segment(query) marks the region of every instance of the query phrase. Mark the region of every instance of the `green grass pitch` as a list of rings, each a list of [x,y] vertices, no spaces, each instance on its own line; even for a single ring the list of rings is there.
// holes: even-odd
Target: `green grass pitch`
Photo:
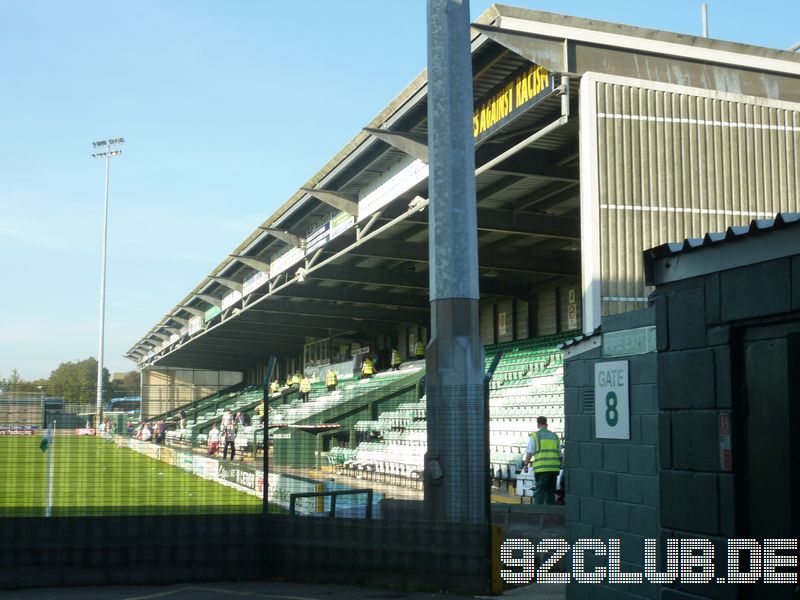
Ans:
[[[118,448],[113,442],[92,437],[59,436],[54,441],[53,516],[201,514],[258,512],[262,511],[262,499],[202,478],[160,461],[152,459],[127,448]],[[43,516],[45,511],[47,466],[47,455],[39,449],[42,436],[0,436],[0,517],[17,516]]]

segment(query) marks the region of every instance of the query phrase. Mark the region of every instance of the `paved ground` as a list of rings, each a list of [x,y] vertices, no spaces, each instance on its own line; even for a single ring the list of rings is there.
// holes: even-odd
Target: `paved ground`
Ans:
[[[411,593],[396,591],[333,585],[262,582],[221,582],[217,583],[194,585],[153,586],[78,587],[72,588],[40,588],[17,591],[0,591],[0,599],[5,600],[255,600],[259,599],[268,600],[427,600],[466,600],[469,596],[419,592]],[[564,586],[554,585],[534,585],[509,591],[503,595],[518,600],[564,600]]]

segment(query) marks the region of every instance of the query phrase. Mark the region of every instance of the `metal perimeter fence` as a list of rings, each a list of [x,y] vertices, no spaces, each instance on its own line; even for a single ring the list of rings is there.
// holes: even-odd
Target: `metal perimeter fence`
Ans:
[[[143,416],[128,412],[85,423],[83,415],[30,402],[24,417],[6,410],[0,434],[0,587],[285,577],[307,580],[344,581],[482,593],[489,592],[491,551],[488,500],[491,478],[487,477],[484,521],[467,523],[425,516],[433,513],[426,500],[427,409],[422,367],[412,365],[364,379],[344,379],[332,387],[316,382],[306,391],[295,385],[272,391],[240,386]]]

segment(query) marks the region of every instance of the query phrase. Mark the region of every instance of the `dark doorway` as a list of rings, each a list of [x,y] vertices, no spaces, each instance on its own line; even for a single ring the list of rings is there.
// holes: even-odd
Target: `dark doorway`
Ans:
[[[798,538],[800,534],[800,396],[800,323],[785,323],[777,325],[751,327],[741,330],[739,361],[734,373],[734,450],[733,459],[736,487],[737,537],[748,537],[761,541],[767,538]],[[759,585],[743,591],[752,599],[769,599],[793,598],[794,585]]]

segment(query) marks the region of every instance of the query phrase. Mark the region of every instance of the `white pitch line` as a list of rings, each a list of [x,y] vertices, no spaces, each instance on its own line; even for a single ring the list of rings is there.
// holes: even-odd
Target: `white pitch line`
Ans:
[[[187,591],[198,591],[213,592],[236,596],[248,596],[260,598],[267,598],[285,600],[316,600],[312,597],[266,594],[261,594],[254,592],[244,592],[197,586],[187,586],[182,588],[141,596],[128,597],[123,600],[149,600],[157,598],[161,598]]]

